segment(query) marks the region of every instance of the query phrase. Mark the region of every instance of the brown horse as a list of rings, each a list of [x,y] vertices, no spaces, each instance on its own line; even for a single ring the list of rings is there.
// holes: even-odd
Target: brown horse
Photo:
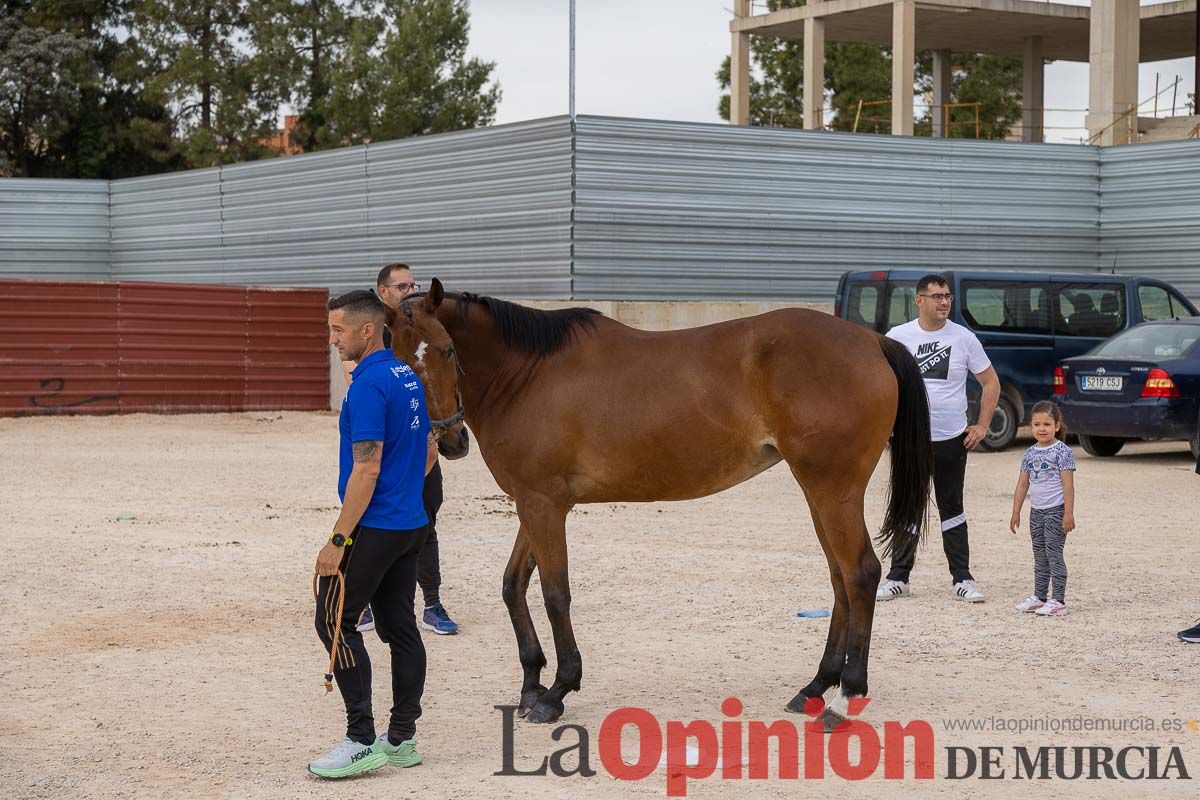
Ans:
[[[562,715],[564,694],[580,687],[583,666],[572,629],[565,520],[574,504],[599,502],[685,500],[720,492],[785,460],[808,501],[816,533],[828,562],[835,600],[826,647],[815,677],[786,706],[793,712],[837,684],[841,691],[830,704],[828,721],[844,714],[849,698],[867,693],[867,666],[876,588],[882,573],[863,518],[867,483],[888,441],[893,439],[890,496],[880,540],[885,548],[903,555],[915,547],[925,517],[932,466],[926,393],[916,362],[902,345],[865,329],[818,312],[792,309],[686,330],[656,333],[633,329],[586,308],[542,311],[487,297],[443,292],[438,284],[434,308],[461,361],[460,389],[465,418],[497,483],[515,502],[520,525],[503,580],[503,597],[510,614],[524,672],[519,712],[536,722],[550,722]],[[539,681],[546,661],[525,600],[533,568],[538,568],[557,655],[556,679],[548,690]]]

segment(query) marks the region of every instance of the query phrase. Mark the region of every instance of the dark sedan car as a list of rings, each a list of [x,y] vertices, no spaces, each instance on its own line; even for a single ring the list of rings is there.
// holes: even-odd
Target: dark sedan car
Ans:
[[[1112,337],[1084,356],[1067,359],[1054,371],[1054,391],[1069,430],[1079,435],[1081,445],[1093,456],[1114,456],[1128,439],[1172,439],[1189,441],[1194,456],[1200,457],[1200,388],[1200,319],[1194,319],[1142,323]]]

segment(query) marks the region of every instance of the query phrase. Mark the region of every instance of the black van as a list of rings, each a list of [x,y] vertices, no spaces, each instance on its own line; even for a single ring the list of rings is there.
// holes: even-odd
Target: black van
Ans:
[[[984,446],[997,451],[1010,445],[1020,425],[1027,423],[1029,410],[1035,402],[1053,397],[1053,370],[1060,360],[1086,353],[1113,334],[1144,321],[1193,317],[1200,313],[1177,289],[1162,281],[1138,277],[1095,273],[1044,273],[991,270],[952,270],[943,272],[954,296],[950,319],[975,331],[1001,379],[1001,395]],[[835,315],[883,333],[916,317],[915,284],[928,271],[911,269],[847,272],[839,280],[835,302]],[[977,415],[980,387],[973,378],[967,383],[972,415]]]

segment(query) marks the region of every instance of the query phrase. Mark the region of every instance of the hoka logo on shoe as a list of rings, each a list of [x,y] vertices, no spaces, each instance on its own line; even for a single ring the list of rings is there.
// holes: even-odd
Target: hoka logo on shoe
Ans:
[[[370,748],[366,748],[351,756],[351,762],[354,763],[372,754],[372,750]]]

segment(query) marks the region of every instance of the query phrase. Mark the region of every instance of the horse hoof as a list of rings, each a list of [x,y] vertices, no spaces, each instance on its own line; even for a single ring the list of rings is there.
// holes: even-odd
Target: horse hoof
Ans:
[[[539,700],[526,717],[527,720],[534,723],[552,723],[559,719],[565,709],[562,703],[553,703],[543,700]]]
[[[801,714],[805,713],[805,706],[811,698],[802,692],[800,692],[788,702],[785,708],[786,712]]]
[[[839,724],[847,721],[846,717],[827,707],[817,719],[823,723],[825,733],[832,733]]]
[[[527,716],[536,705],[548,688],[539,685],[533,689],[522,692],[521,700],[517,712],[518,716],[523,718]]]

